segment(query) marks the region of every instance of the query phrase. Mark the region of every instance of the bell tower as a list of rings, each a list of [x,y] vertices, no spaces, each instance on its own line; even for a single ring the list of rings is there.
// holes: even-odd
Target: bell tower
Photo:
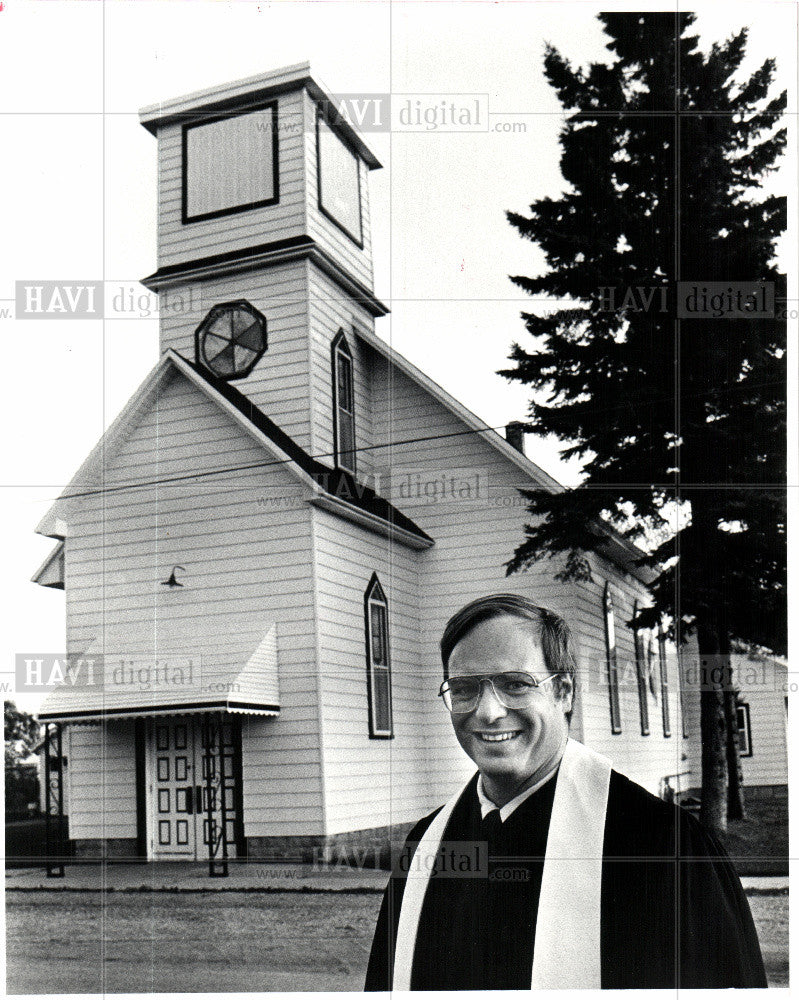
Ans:
[[[368,197],[368,174],[381,164],[311,75],[309,64],[304,63],[170,100],[140,110],[140,123],[158,139],[158,269],[142,282],[160,296],[160,350],[172,349],[213,377],[229,382],[312,454],[331,446],[325,414],[334,407],[327,380],[318,370],[330,368],[332,343],[342,332],[351,342],[360,327],[372,331],[375,319],[388,311],[374,296]]]

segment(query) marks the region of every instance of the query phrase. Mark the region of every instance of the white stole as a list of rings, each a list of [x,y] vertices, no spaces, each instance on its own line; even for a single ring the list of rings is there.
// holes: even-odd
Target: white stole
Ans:
[[[605,820],[611,767],[609,760],[570,738],[567,742],[558,772],[547,841],[537,919],[532,971],[531,989],[599,989],[601,985],[600,929],[601,880]],[[409,991],[419,921],[431,871],[422,860],[437,854],[447,824],[455,806],[463,793],[461,788],[436,816],[420,840],[409,868],[401,906],[395,948],[393,990]]]

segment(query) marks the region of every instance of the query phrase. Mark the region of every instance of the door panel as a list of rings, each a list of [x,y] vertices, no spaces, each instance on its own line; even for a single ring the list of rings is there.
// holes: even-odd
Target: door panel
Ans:
[[[194,859],[196,855],[195,788],[195,740],[192,720],[188,718],[178,719],[164,718],[154,720],[151,741],[153,812],[152,856],[157,859]]]

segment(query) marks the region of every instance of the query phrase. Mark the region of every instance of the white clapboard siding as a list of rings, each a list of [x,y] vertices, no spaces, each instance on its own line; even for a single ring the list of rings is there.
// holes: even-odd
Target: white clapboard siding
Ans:
[[[431,809],[431,805],[423,722],[430,697],[435,698],[437,678],[427,675],[419,657],[419,585],[417,553],[322,511],[314,511],[314,544],[316,571],[316,602],[319,636],[326,829],[327,834],[407,822]],[[364,594],[375,571],[388,600],[394,739],[369,739]]]
[[[306,129],[305,134],[305,175],[307,186],[307,216],[308,234],[354,277],[371,290],[373,286],[371,233],[369,203],[369,169],[359,157],[362,229],[362,248],[320,211],[317,166],[317,142],[315,122],[316,106],[306,93],[305,100]]]
[[[310,387],[308,333],[309,286],[307,262],[294,262],[263,270],[242,273],[196,283],[189,289],[164,290],[160,294],[161,322],[161,351],[171,349],[195,362],[195,330],[214,304],[245,298],[266,316],[268,348],[249,376],[231,383],[307,451],[311,444],[309,406]],[[173,417],[184,421],[184,432],[190,433],[196,420],[187,412]]]
[[[372,420],[373,406],[371,387],[371,352],[353,332],[353,327],[364,327],[373,331],[374,320],[364,309],[341,292],[335,284],[315,266],[310,264],[310,296],[309,311],[311,358],[311,396],[313,453],[321,457],[323,462],[332,464],[334,451],[333,426],[333,380],[331,346],[339,330],[343,330],[353,357],[353,381],[358,477],[370,486],[377,486],[370,478],[374,468],[374,458],[370,447],[373,442]]]
[[[103,725],[95,724],[69,726],[69,746],[67,772],[69,776],[69,837],[75,839],[135,838],[137,831],[134,724],[129,720],[114,720]]]
[[[264,502],[296,491],[297,479],[284,464],[265,467],[66,501],[64,515],[69,527],[67,611],[68,649],[78,654],[97,643],[113,652],[157,642],[160,649],[182,650],[201,660],[203,678],[244,668],[272,627],[276,638],[281,714],[277,719],[248,719],[245,726],[245,833],[249,836],[301,834],[322,821],[318,708],[315,694],[316,638],[311,614],[312,588],[310,508],[295,498],[290,509]],[[116,453],[107,455],[104,478],[108,485],[138,480],[147,482],[218,469],[227,462],[256,466],[271,459],[228,415],[179,374],[175,374],[153,406],[144,412]],[[185,588],[172,590],[161,585],[175,563],[187,567],[179,576]],[[188,440],[175,414],[187,415],[197,428],[194,441]],[[272,793],[269,781],[278,776],[293,787],[293,795]],[[312,823],[301,800],[314,802]]]
[[[786,698],[788,694],[789,675],[784,664],[762,657],[734,654],[732,658],[735,681],[740,692],[740,699],[749,705],[752,756],[742,756],[743,786],[787,785],[788,778],[787,767]]]
[[[278,97],[279,137],[279,200],[277,204],[205,220],[183,223],[181,215],[182,183],[182,126],[178,124],[168,125],[159,130],[158,153],[159,224],[158,228],[159,266],[167,266],[301,235],[306,232],[306,144],[303,121],[303,91],[298,91]]]

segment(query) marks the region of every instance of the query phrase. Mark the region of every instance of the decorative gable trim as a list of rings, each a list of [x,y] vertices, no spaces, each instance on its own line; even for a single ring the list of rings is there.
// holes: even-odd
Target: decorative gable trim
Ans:
[[[167,351],[162,357],[104,433],[56,501],[35,529],[37,533],[51,537],[64,538],[68,531],[63,518],[58,517],[59,501],[67,499],[75,493],[90,488],[101,478],[102,466],[109,452],[123,442],[129,430],[158,394],[173,373],[172,352]]]

